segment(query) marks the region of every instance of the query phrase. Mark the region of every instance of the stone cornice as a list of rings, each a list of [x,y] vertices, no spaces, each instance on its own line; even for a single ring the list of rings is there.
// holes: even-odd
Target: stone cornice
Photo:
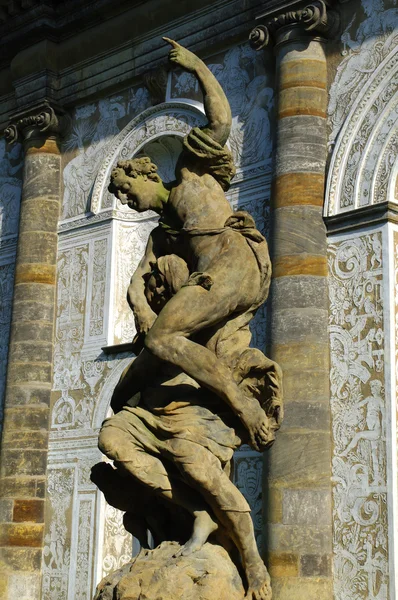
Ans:
[[[65,112],[57,106],[51,104],[45,100],[43,102],[27,108],[22,112],[16,113],[12,116],[9,124],[4,132],[5,140],[10,144],[17,142],[23,142],[35,139],[41,139],[56,138],[64,133],[69,123],[69,119]]]
[[[330,8],[328,3],[321,0],[315,0],[311,4],[307,4],[294,10],[289,10],[274,16],[270,18],[263,15],[258,18],[259,23],[251,32],[249,37],[251,45],[254,49],[259,50],[272,43],[278,45],[293,39],[314,37],[323,38],[332,38],[338,33],[340,20],[338,13]]]
[[[382,202],[378,204],[363,207],[348,211],[324,218],[328,233],[330,235],[335,233],[346,232],[388,222],[398,223],[398,204],[390,202]]]

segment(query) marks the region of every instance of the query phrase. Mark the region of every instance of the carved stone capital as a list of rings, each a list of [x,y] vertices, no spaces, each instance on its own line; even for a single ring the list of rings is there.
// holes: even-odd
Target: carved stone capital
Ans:
[[[280,14],[261,23],[251,31],[249,38],[252,47],[256,50],[260,50],[272,42],[276,45],[296,39],[301,38],[331,38],[335,36],[339,28],[340,21],[339,14],[335,11],[330,9],[323,0],[316,0],[302,8]]]
[[[53,105],[46,101],[42,102],[14,115],[4,133],[5,138],[8,143],[22,142],[39,139],[44,140],[62,135],[65,131],[69,122],[69,118],[63,110]]]

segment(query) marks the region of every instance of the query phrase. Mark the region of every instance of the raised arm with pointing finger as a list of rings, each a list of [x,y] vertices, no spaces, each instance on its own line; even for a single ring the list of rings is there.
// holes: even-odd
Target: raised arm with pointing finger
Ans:
[[[203,128],[204,132],[211,136],[215,141],[224,146],[229,136],[232,121],[230,106],[222,88],[214,76],[202,60],[190,51],[171,39],[164,37],[165,41],[171,44],[172,48],[169,54],[170,61],[179,65],[184,69],[195,74],[203,94],[205,111],[208,119],[208,125]]]

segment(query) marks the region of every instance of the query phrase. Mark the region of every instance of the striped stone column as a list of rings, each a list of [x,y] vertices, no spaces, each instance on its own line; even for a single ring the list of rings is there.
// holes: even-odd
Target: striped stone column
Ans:
[[[284,383],[285,419],[274,446],[265,456],[264,483],[265,559],[270,569],[275,600],[302,599],[324,600],[332,598],[331,564],[332,560],[331,435],[330,429],[327,277],[326,232],[322,216],[324,196],[326,154],[327,71],[324,42],[303,26],[302,13],[289,13],[276,18],[250,37],[263,36],[263,43],[270,34],[275,44],[278,101],[272,197],[272,220],[271,246],[273,269],[269,315],[269,354],[283,369]]]
[[[16,600],[22,592],[29,590],[32,600],[40,598],[40,577],[43,541],[50,400],[51,395],[56,278],[57,232],[61,192],[60,179],[60,154],[56,137],[59,127],[58,116],[47,103],[20,117],[4,133],[10,143],[18,139],[23,140],[25,154],[20,222],[15,274],[13,308],[10,339],[0,471],[0,587],[0,597],[5,600]]]

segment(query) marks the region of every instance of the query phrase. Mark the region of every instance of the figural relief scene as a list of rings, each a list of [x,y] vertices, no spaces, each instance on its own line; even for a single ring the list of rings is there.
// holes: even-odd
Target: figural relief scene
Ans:
[[[332,465],[333,499],[334,593],[337,600],[383,600],[390,597],[390,576],[394,553],[388,541],[391,523],[387,507],[389,500],[388,431],[390,400],[385,390],[389,383],[386,331],[391,327],[385,314],[388,262],[385,253],[386,228],[362,234],[347,234],[334,237],[329,247],[330,342],[331,360],[330,380],[333,440],[334,446]],[[341,57],[330,91],[328,112],[329,122],[329,148],[331,159],[325,214],[330,215],[395,199],[395,175],[397,156],[396,124],[398,117],[398,99],[396,93],[398,78],[398,11],[395,2],[379,0],[363,0],[343,5],[339,51]]]
[[[93,193],[99,173],[111,159],[115,142],[132,120],[153,106],[149,91],[143,85],[76,108],[70,132],[63,142],[63,173],[64,195],[61,213],[58,264],[56,339],[54,358],[54,385],[49,458],[49,516],[45,537],[43,593],[44,600],[66,600],[73,595],[80,600],[90,600],[100,579],[123,565],[140,546],[124,528],[121,511],[106,503],[90,479],[90,467],[103,459],[97,447],[98,433],[104,418],[110,415],[109,400],[122,372],[130,362],[131,351],[121,347],[110,354],[100,349],[115,344],[131,343],[136,334],[133,315],[127,304],[126,293],[131,277],[143,256],[149,235],[157,225],[157,216],[153,212],[139,214],[123,206],[108,191],[101,197],[101,209],[93,215]],[[269,198],[272,144],[273,83],[269,75],[271,71],[263,55],[242,44],[205,60],[206,64],[225,91],[232,113],[232,124],[228,146],[238,171],[226,195],[234,210],[250,211],[261,234],[269,235]],[[236,454],[234,462],[234,481],[251,507],[257,545],[261,548],[261,456],[245,445]],[[182,137],[165,136],[152,139],[147,131],[145,151],[156,164],[163,181],[172,181],[177,157],[182,148]],[[170,72],[164,100],[171,103],[183,99],[188,107],[203,101],[192,74],[177,68]],[[252,346],[265,350],[265,308],[260,308],[252,324]],[[262,134],[254,137],[253,130],[260,127]],[[134,151],[123,159],[133,158]]]

